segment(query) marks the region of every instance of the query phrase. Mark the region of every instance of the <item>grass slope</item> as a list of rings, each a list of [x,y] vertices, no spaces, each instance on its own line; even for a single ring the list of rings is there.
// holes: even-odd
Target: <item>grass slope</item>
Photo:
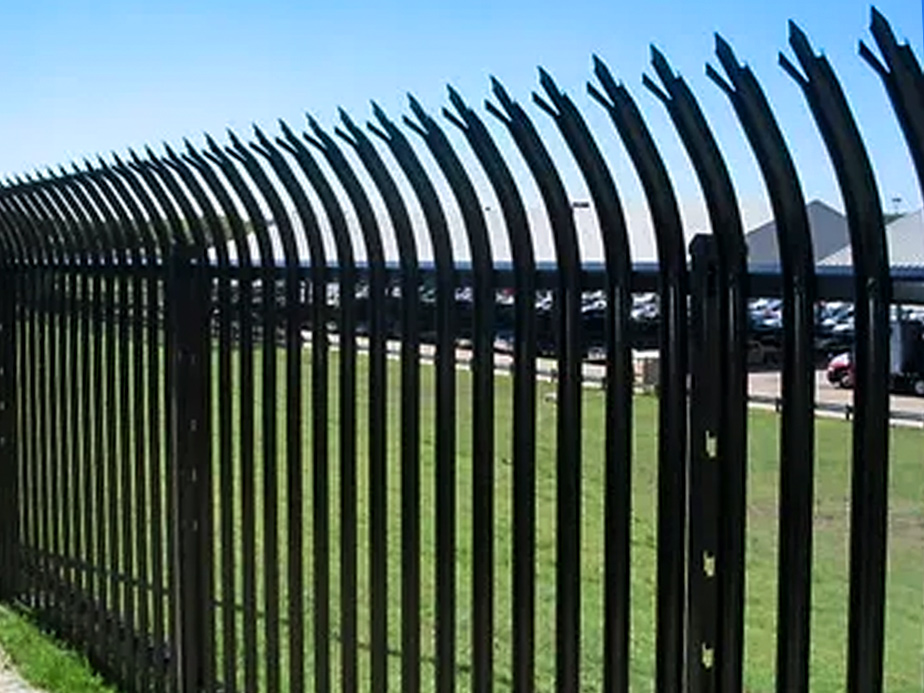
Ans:
[[[49,693],[112,693],[114,689],[102,683],[99,677],[91,671],[85,659],[34,626],[28,619],[0,604],[0,647],[8,657],[10,662],[25,680]]]

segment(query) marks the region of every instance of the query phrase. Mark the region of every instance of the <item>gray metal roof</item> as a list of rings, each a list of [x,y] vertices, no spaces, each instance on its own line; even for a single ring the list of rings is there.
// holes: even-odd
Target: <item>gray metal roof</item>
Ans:
[[[849,236],[847,220],[844,215],[819,200],[814,200],[806,205],[806,212],[812,236],[814,255],[817,261],[849,247]],[[779,258],[775,220],[771,220],[747,233],[745,238],[748,249],[748,265],[779,265]]]
[[[924,267],[924,209],[902,216],[886,226],[886,236],[889,260],[892,267]],[[824,266],[852,266],[852,258],[850,245],[823,259],[820,264]]]

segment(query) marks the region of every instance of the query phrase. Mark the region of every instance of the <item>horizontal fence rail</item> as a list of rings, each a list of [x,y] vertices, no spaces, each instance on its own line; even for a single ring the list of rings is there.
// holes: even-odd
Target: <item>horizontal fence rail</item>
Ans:
[[[643,85],[663,104],[697,176],[713,231],[686,245],[673,182],[633,95],[596,56],[587,91],[611,119],[613,133],[593,133],[577,103],[541,68],[532,113],[494,79],[482,113],[451,88],[440,119],[409,97],[409,114],[395,121],[376,105],[364,127],[343,112],[331,131],[309,116],[304,134],[280,121],[278,132],[150,150],[9,179],[0,188],[0,598],[29,610],[42,625],[82,650],[98,670],[125,691],[194,692],[544,690],[744,691],[749,671],[747,616],[752,543],[749,475],[755,457],[749,412],[750,298],[779,297],[783,324],[770,338],[781,374],[772,456],[778,491],[774,501],[774,643],[763,684],[782,692],[808,691],[813,679],[813,599],[819,445],[815,378],[819,360],[840,349],[852,351],[851,437],[845,645],[837,688],[861,693],[884,690],[890,518],[890,312],[895,304],[924,304],[924,272],[890,268],[877,180],[834,68],[794,23],[780,64],[803,94],[835,170],[849,225],[852,268],[817,267],[798,172],[759,80],[721,36],[707,74],[727,98],[757,161],[775,217],[780,267],[750,268],[734,181],[696,96],[656,48]],[[861,41],[860,54],[882,80],[924,189],[924,78],[916,58],[874,9],[870,28],[881,58]],[[645,193],[656,241],[657,263],[633,262],[621,195],[598,141],[605,136],[619,138]],[[589,191],[604,250],[601,264],[581,263],[574,211],[556,161],[536,125],[549,117]],[[833,343],[816,318],[819,301],[852,301],[856,338]],[[539,263],[523,188],[535,184],[551,228],[554,262]],[[632,350],[657,350],[656,409],[635,393]],[[500,207],[511,261],[499,262],[484,210],[492,197]],[[639,539],[638,480],[652,479],[653,536]],[[600,400],[584,391],[585,362],[599,356]],[[638,293],[655,294],[655,317],[632,313]],[[424,262],[415,229],[424,226],[434,259]],[[650,451],[642,452],[646,411],[656,423]],[[471,260],[454,258],[453,233],[463,234]],[[397,263],[385,257],[388,233],[397,244]],[[531,180],[517,180],[513,158]]]

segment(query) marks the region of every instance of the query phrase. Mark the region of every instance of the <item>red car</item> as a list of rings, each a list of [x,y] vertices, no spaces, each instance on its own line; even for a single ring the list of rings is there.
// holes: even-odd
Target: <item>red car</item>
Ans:
[[[829,361],[826,374],[828,381],[832,384],[842,388],[851,388],[854,383],[854,372],[852,360],[850,352],[846,352],[836,356]]]

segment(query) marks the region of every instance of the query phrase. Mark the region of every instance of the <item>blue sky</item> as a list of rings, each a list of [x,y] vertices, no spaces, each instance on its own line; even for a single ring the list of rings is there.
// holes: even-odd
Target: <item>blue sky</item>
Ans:
[[[488,75],[496,76],[524,103],[537,85],[536,66],[543,65],[576,100],[606,153],[621,188],[630,222],[644,236],[647,223],[643,198],[615,133],[600,108],[585,95],[592,53],[599,54],[634,93],[667,161],[681,199],[687,230],[708,227],[695,178],[661,104],[641,88],[641,73],[648,68],[649,43],[661,48],[697,94],[733,172],[747,223],[753,225],[769,217],[769,210],[754,160],[726,99],[702,72],[713,53],[713,32],[720,32],[759,76],[796,157],[806,194],[842,206],[828,159],[799,90],[777,65],[777,51],[786,48],[788,18],[796,20],[832,62],[843,84],[870,149],[886,208],[899,195],[904,210],[920,207],[918,183],[879,79],[857,56],[857,39],[868,38],[869,4],[854,0],[733,0],[618,2],[483,2],[355,2],[310,3],[239,0],[165,0],[146,2],[96,0],[8,3],[0,29],[0,65],[4,96],[0,116],[0,173],[11,174],[107,152],[190,137],[200,143],[203,130],[221,135],[227,126],[245,133],[253,121],[273,130],[278,116],[300,127],[308,110],[330,126],[340,105],[358,119],[368,117],[371,98],[396,117],[406,111],[405,93],[412,92],[433,112],[445,103],[445,84],[452,83],[475,105],[488,94]],[[876,6],[889,18],[900,38],[909,40],[920,56],[922,45],[922,6],[918,0],[884,0]],[[573,197],[583,196],[579,177],[545,114],[528,105],[560,165]],[[507,148],[506,133],[494,130]]]

